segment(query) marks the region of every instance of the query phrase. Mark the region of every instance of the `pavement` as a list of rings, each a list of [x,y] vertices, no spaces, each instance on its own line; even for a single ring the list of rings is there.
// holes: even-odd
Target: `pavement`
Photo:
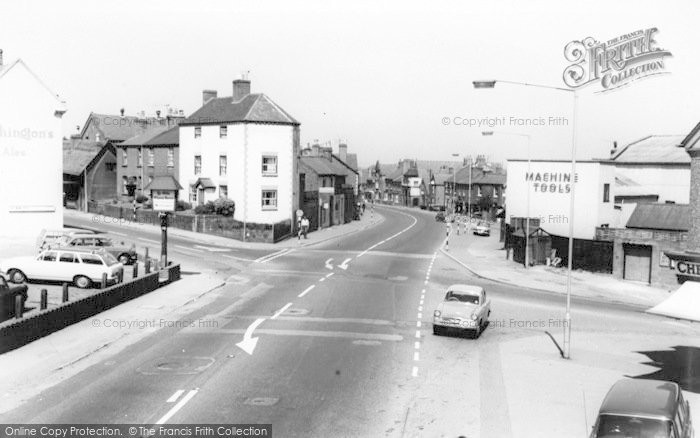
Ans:
[[[700,384],[695,377],[700,371],[700,325],[647,314],[635,306],[572,296],[571,359],[563,360],[545,330],[562,343],[563,301],[560,295],[478,277],[440,251],[446,231],[429,213],[377,206],[385,221],[354,233],[247,263],[242,269],[229,271],[223,285],[206,292],[199,281],[181,280],[189,285],[168,293],[166,288],[112,309],[95,327],[89,320],[56,343],[62,331],[13,352],[24,356],[0,356],[0,367],[13,377],[0,392],[0,423],[26,422],[37,423],[271,423],[276,437],[510,437],[587,436],[604,395],[615,380],[628,376],[680,381],[696,422],[700,419]],[[432,335],[432,314],[450,284],[465,282],[485,287],[493,309],[489,327],[477,338]],[[180,305],[164,318],[172,324],[149,326],[153,313],[170,310],[171,300]],[[60,376],[34,383],[31,375],[44,368]],[[23,386],[31,387],[32,398],[14,391]],[[80,343],[104,336],[103,340],[88,348]],[[83,349],[77,360],[70,348]],[[107,317],[118,326],[104,328]]]
[[[567,268],[557,268],[538,265],[527,269],[522,265],[511,260],[506,260],[506,251],[502,249],[504,244],[499,241],[498,227],[494,223],[490,237],[476,236],[462,228],[459,236],[453,227],[448,247],[440,248],[442,252],[479,277],[497,282],[530,289],[534,289],[562,295],[566,294],[567,286]],[[610,274],[588,272],[581,270],[577,270],[572,273],[572,284],[571,293],[575,296],[614,303],[621,303],[645,309],[656,306],[670,296],[672,289],[665,289],[615,278]]]

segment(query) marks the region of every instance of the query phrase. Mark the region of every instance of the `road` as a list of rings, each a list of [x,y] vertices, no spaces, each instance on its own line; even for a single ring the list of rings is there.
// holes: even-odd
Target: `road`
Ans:
[[[445,229],[426,212],[381,208],[386,220],[375,227],[308,248],[301,248],[274,258],[239,266],[242,282],[227,285],[208,295],[207,302],[184,318],[189,324],[164,328],[108,359],[49,389],[18,408],[0,416],[0,422],[63,423],[272,423],[275,436],[293,437],[528,436],[522,418],[559,409],[555,394],[536,396],[528,383],[559,379],[556,364],[546,373],[529,367],[563,362],[544,329],[561,339],[564,298],[474,278],[439,252]],[[658,370],[641,351],[667,351],[676,346],[686,346],[691,356],[699,331],[695,326],[641,313],[638,309],[574,299],[572,356],[578,360],[580,385],[592,394],[583,414],[575,404],[570,410],[577,416],[576,433],[557,436],[582,436],[603,393],[594,383],[603,376],[647,374]],[[477,340],[456,336],[433,336],[431,328],[432,312],[450,284],[465,283],[484,285],[492,302],[492,324]],[[691,381],[699,365],[679,356],[670,359],[666,369],[688,380],[687,386],[700,393],[700,382]],[[204,252],[195,257],[211,257],[213,263],[225,266],[228,262],[214,253]],[[586,376],[589,369],[601,373]]]

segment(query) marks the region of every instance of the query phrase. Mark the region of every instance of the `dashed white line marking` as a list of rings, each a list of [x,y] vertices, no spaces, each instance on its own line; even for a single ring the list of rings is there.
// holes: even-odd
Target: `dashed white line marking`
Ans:
[[[127,235],[127,234],[119,232],[112,231],[108,233],[113,234],[126,237]]]
[[[325,281],[325,277],[323,277],[319,279],[319,282],[321,282]]]
[[[426,290],[427,289],[422,289],[421,293],[424,294],[425,294]]]
[[[422,313],[418,313],[417,316],[418,319],[422,319]]]
[[[413,360],[415,361],[419,361],[419,354],[418,352],[414,352]]]
[[[422,323],[420,322],[422,321],[417,321],[416,324],[417,327],[420,328]]]
[[[167,401],[167,403],[174,403],[184,392],[184,390],[177,390]]]
[[[414,344],[414,348],[416,349],[420,349],[420,342],[418,341],[417,340]]]
[[[286,255],[294,251],[294,249],[286,249],[276,253],[274,253],[260,261],[260,263],[266,263],[281,256]]]
[[[419,302],[420,305],[423,305],[424,304],[424,300],[422,297],[421,300]]]
[[[192,247],[190,247],[179,245],[174,245],[175,247],[189,251],[192,251],[200,253],[204,253],[204,251],[202,250],[196,249]]]
[[[359,258],[365,255],[365,254],[378,246],[387,242],[407,231],[416,225],[418,221],[417,218],[407,214],[398,212],[400,214],[411,217],[413,219],[413,223],[406,228],[391,236],[373,245],[363,252],[356,256],[356,258]]]
[[[419,312],[422,312],[423,311],[423,307],[421,306],[419,306],[418,309]]]
[[[416,338],[420,338],[421,337],[421,333],[420,330],[416,330],[415,338],[416,336]]]
[[[184,397],[160,419],[154,424],[164,424],[188,402],[191,398],[195,396],[198,391],[199,390],[195,389],[188,392],[186,396]]]
[[[412,377],[417,377],[418,375],[418,367],[416,366],[415,365],[412,369]]]
[[[162,242],[150,239],[139,237],[136,239],[140,240],[156,244],[160,245],[161,243]]]
[[[250,262],[254,262],[254,260],[240,257],[233,256],[225,254],[221,254],[221,256],[232,259],[237,260]]]
[[[292,306],[292,302],[288,303],[276,312],[271,318],[271,319],[275,319],[280,315],[285,312],[288,308]]]
[[[297,296],[300,298],[304,296],[310,291],[315,288],[315,285],[311,285]]]
[[[426,286],[428,283],[427,279],[424,283]]]
[[[324,277],[327,278],[328,278],[334,275],[334,273],[332,272],[328,274]]]

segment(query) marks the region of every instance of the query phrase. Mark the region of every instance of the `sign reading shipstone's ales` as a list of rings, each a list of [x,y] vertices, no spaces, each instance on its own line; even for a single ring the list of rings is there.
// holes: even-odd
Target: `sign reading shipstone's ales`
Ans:
[[[571,193],[571,173],[561,172],[525,172],[525,181],[532,186],[532,190],[537,193],[566,194]],[[578,175],[576,173],[575,182],[579,181]]]

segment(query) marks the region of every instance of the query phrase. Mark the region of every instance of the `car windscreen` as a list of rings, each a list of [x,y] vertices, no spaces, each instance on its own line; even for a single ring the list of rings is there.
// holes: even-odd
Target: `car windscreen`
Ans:
[[[458,301],[467,303],[478,304],[479,302],[479,295],[462,294],[464,293],[449,291],[446,296],[446,300],[451,301]]]
[[[671,436],[671,422],[667,420],[644,418],[632,416],[602,415],[601,414],[595,436],[598,438],[618,438],[625,437],[648,438],[666,438]]]

